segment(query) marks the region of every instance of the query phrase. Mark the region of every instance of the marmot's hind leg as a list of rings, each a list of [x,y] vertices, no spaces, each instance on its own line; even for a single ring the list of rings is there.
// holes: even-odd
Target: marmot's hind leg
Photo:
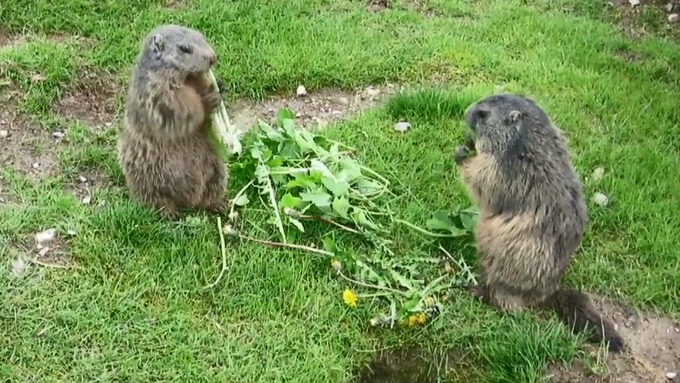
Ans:
[[[484,286],[482,299],[488,304],[507,312],[518,312],[529,305],[522,295],[512,292],[505,288],[498,286],[491,285],[489,286]]]

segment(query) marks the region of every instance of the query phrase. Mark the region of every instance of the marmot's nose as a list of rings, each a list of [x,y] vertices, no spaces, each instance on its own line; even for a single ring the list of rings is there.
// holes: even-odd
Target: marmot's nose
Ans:
[[[216,56],[214,52],[210,53],[208,58],[211,65],[213,65],[216,61]]]

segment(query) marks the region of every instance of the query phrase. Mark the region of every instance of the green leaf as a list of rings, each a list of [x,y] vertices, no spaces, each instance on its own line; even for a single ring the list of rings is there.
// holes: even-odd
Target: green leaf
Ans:
[[[321,189],[320,189],[313,193],[304,192],[300,194],[301,199],[306,202],[310,202],[319,207],[327,207],[331,205],[331,195],[325,192]]]
[[[279,125],[283,125],[283,121],[287,119],[292,120],[294,120],[295,116],[295,112],[288,108],[279,108],[277,112],[277,121]]]
[[[349,202],[346,198],[341,196],[342,197],[335,197],[335,198],[332,204],[332,207],[335,212],[344,218],[348,218],[347,214],[350,206]]]
[[[392,278],[404,287],[410,290],[413,288],[412,284],[406,278],[396,271],[392,269],[390,271]]]
[[[234,202],[234,204],[238,206],[245,206],[249,201],[248,197],[244,194],[241,194]]]
[[[281,123],[283,128],[287,135],[289,135],[289,136],[297,141],[297,139],[298,135],[294,125],[294,120],[291,118],[285,118],[287,119],[283,119]],[[301,146],[299,143],[297,144]]]
[[[295,179],[289,181],[286,185],[286,189],[291,189],[296,187],[309,188],[317,188],[318,186],[314,178],[307,174],[301,173],[296,175]]]
[[[367,226],[371,228],[371,229],[378,230],[378,227],[372,222],[368,219],[364,211],[355,207],[353,210],[352,217],[355,222],[356,223],[361,226]]]
[[[426,227],[431,230],[444,230],[448,231],[454,225],[449,218],[447,211],[443,210],[439,210],[434,213],[432,218],[426,222]]]
[[[267,162],[267,165],[271,168],[275,168],[283,165],[285,160],[283,156],[278,155],[274,155]]]
[[[296,219],[289,217],[289,222],[296,226],[301,232],[305,232],[304,227],[301,222]]]
[[[280,208],[287,207],[295,209],[301,206],[302,204],[302,199],[296,197],[289,193],[287,193],[280,199],[279,204]]]
[[[327,177],[322,177],[321,181],[325,187],[335,195],[338,196],[344,196],[348,194],[349,190],[349,184],[344,181],[336,181],[331,178]]]
[[[317,159],[312,159],[310,162],[310,169],[311,169],[318,172],[323,176],[325,177],[334,178],[333,174],[328,168],[325,164]]]
[[[383,186],[375,181],[374,181],[367,179],[360,179],[357,183],[357,187],[361,193],[366,194],[374,193],[379,191],[383,189]]]
[[[476,223],[477,216],[473,216],[469,214],[463,213],[460,216],[461,222],[464,228],[470,231],[473,229]]]
[[[335,243],[331,238],[327,237],[326,236],[323,240],[324,249],[330,252],[335,254],[338,253],[338,249],[336,244]]]
[[[282,134],[264,122],[260,121],[259,125],[259,129],[264,133],[267,138],[278,142],[283,141],[284,137],[281,135]]]
[[[434,213],[433,218],[428,220],[426,223],[426,227],[431,230],[441,230],[446,231],[455,236],[462,236],[467,234],[467,230],[460,229],[453,224],[449,218],[447,211],[441,210]]]

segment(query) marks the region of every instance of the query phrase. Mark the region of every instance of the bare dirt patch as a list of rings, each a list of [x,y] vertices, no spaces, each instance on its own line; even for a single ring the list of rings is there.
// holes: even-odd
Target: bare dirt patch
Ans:
[[[323,128],[332,122],[341,120],[352,114],[356,113],[376,105],[387,96],[397,91],[397,86],[390,84],[385,86],[375,87],[371,86],[359,91],[346,91],[331,89],[325,89],[299,96],[271,97],[261,102],[243,101],[237,101],[228,105],[229,115],[232,123],[243,131],[256,124],[259,119],[269,122],[275,119],[279,108],[286,107],[296,112],[296,125],[308,128]]]
[[[632,39],[636,39],[651,33],[659,33],[663,35],[669,35],[680,36],[680,20],[677,19],[680,12],[680,0],[632,0],[607,0],[607,4],[615,9],[618,23],[628,37]]]
[[[23,94],[9,86],[5,90],[0,89],[0,166],[10,166],[23,173],[38,178],[56,173],[57,167],[56,151],[61,142],[28,116],[17,112],[17,104]]]
[[[123,88],[114,76],[100,70],[85,68],[78,73],[76,82],[53,104],[53,111],[72,119],[79,120],[87,125],[95,128],[103,125],[110,126],[117,117],[117,103],[123,92]]]
[[[191,0],[163,0],[163,2],[162,3],[164,7],[171,9],[184,9],[190,6],[191,6]]]
[[[86,170],[88,171],[82,171],[73,181],[71,185],[71,189],[73,193],[78,199],[80,201],[85,204],[89,204],[92,202],[94,191],[98,188],[106,187],[109,183],[108,177],[101,172]]]
[[[372,12],[378,12],[386,10],[389,6],[389,4],[387,0],[370,0],[367,5],[367,9]]]
[[[57,233],[54,239],[44,246],[38,246],[36,242],[32,239],[16,244],[12,246],[12,253],[13,258],[22,258],[28,263],[40,267],[67,268],[77,266],[71,255],[67,239],[69,234]]]
[[[666,375],[670,373],[680,374],[680,326],[667,317],[649,313],[644,313],[619,302],[615,302],[601,297],[593,297],[594,302],[600,309],[604,316],[613,319],[626,343],[626,350],[619,355],[610,354],[607,361],[608,373],[603,376],[595,376],[591,374],[579,363],[567,367],[559,366],[551,366],[548,371],[553,375],[550,381],[557,383],[607,383],[611,382],[632,383],[646,383],[679,382],[678,378],[670,379]]]
[[[360,371],[357,383],[432,383],[440,381],[444,378],[465,378],[464,382],[471,377],[465,373],[472,371],[469,367],[471,356],[453,348],[441,354],[434,354],[418,348],[398,348],[378,352],[373,357],[370,363]]]

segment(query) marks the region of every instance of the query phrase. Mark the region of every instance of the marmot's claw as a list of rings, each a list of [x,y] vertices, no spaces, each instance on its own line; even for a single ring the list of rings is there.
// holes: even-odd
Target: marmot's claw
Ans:
[[[221,94],[215,90],[216,91],[214,91],[203,98],[203,102],[206,108],[211,111],[216,109],[221,103],[223,99]]]
[[[223,80],[218,78],[216,81],[218,89],[218,92],[223,95],[226,89],[226,85],[224,81]]]
[[[472,135],[468,134],[465,139],[465,145],[470,151],[474,151],[476,150],[474,137]]]
[[[455,151],[454,154],[454,158],[456,162],[458,165],[462,165],[470,154],[470,151],[467,146],[458,146]]]

